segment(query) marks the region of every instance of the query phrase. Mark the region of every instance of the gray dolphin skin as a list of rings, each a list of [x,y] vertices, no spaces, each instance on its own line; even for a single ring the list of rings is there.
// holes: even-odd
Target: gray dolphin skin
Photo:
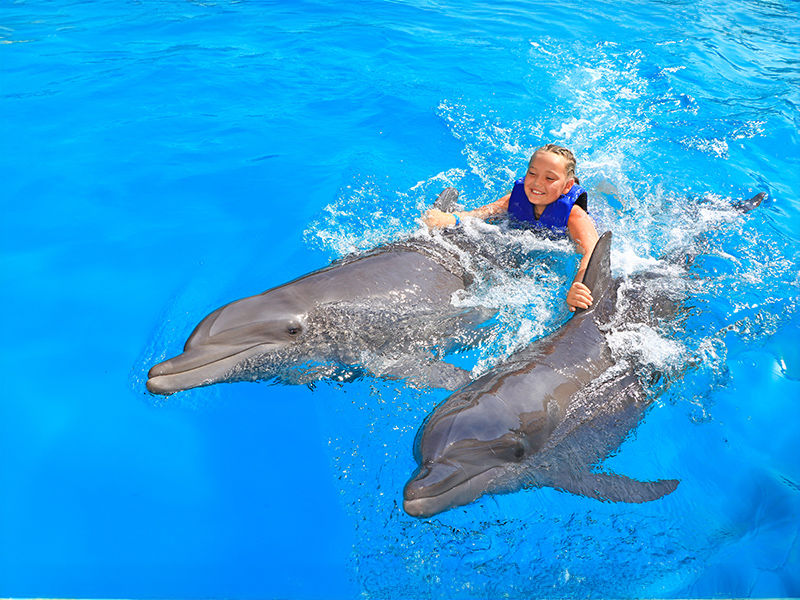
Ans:
[[[381,247],[367,254],[346,258],[318,271],[262,293],[224,305],[201,321],[187,341],[182,354],[151,367],[146,386],[151,393],[165,395],[215,383],[272,379],[289,384],[311,383],[321,379],[347,380],[362,374],[392,379],[403,379],[414,385],[457,389],[469,382],[469,373],[440,359],[449,352],[478,343],[484,334],[481,325],[495,313],[481,308],[461,309],[452,306],[452,295],[472,282],[455,248],[429,240],[413,239]],[[447,188],[434,205],[443,210],[451,210],[459,195],[455,189]]]
[[[345,378],[353,376],[353,366],[379,377],[407,380],[416,385],[457,389],[469,380],[468,372],[437,359],[461,345],[471,345],[487,315],[484,311],[455,309],[450,302],[454,291],[463,290],[470,280],[453,256],[448,256],[433,244],[411,241],[384,247],[368,255],[346,260],[255,296],[242,299],[218,309],[201,321],[189,338],[182,354],[154,366],[150,371],[146,389],[159,395],[222,382],[249,381],[275,378],[286,383],[308,383],[323,378]]]
[[[583,281],[592,291],[594,302],[588,310],[580,310],[562,327],[511,356],[508,360],[447,398],[431,413],[419,431],[415,443],[415,456],[419,467],[404,488],[404,509],[410,516],[429,517],[455,507],[465,505],[488,493],[507,493],[530,487],[551,487],[581,495],[610,501],[641,502],[654,500],[672,492],[679,483],[673,480],[641,482],[622,476],[595,472],[591,469],[613,451],[639,421],[648,403],[632,369],[624,369],[610,377],[615,363],[600,326],[614,315],[617,286],[610,273],[611,232],[602,235],[594,250]]]

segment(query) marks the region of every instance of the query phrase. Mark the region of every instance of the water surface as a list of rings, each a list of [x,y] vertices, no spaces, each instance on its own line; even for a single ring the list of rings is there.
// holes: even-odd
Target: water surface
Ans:
[[[798,596],[800,345],[798,306],[800,250],[800,78],[797,1],[505,2],[368,1],[233,2],[24,2],[0,5],[1,122],[0,349],[0,595],[7,597],[445,598]],[[310,388],[236,383],[156,399],[143,390],[144,373],[154,361],[178,352],[193,326],[213,308],[324,266],[332,259],[416,232],[420,212],[447,185],[457,186],[466,208],[494,200],[522,173],[531,150],[550,140],[573,148],[598,227],[615,232],[614,271],[620,277],[654,265],[675,247],[696,249],[698,259],[671,274],[692,292],[692,316],[673,331],[611,331],[616,348],[671,376],[645,421],[604,468],[637,478],[680,478],[676,493],[646,506],[607,504],[546,489],[488,498],[429,520],[413,520],[399,509],[402,487],[414,467],[411,447],[417,427],[445,393],[368,379]],[[460,302],[484,302],[502,308],[494,342],[461,359],[480,371],[567,318],[559,299],[575,262],[566,245],[532,248],[549,258],[519,278],[493,279]],[[745,219],[731,213],[730,203],[764,190],[769,201]]]

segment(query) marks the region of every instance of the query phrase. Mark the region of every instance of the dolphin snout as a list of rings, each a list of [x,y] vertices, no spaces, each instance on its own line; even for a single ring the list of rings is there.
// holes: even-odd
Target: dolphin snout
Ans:
[[[403,509],[411,516],[425,518],[430,517],[449,509],[470,503],[491,489],[495,489],[501,472],[496,466],[474,468],[467,464],[462,464],[458,461],[443,459],[420,467],[416,475],[409,480],[404,489]]]
[[[151,378],[162,376],[173,375],[212,364],[217,361],[227,358],[240,352],[243,348],[239,348],[230,346],[215,345],[213,346],[202,346],[196,349],[188,350],[173,358],[164,361],[153,366],[148,373],[148,377]]]
[[[146,387],[149,392],[153,394],[164,395],[169,395],[179,390],[169,385],[168,380],[164,377],[150,375],[150,377],[146,383]]]
[[[447,461],[421,466],[415,476],[408,481],[404,489],[404,500],[403,505],[405,512],[414,517],[428,517],[438,513],[452,505],[449,496],[452,491],[466,482],[469,488],[469,476],[460,465]]]
[[[416,501],[404,499],[403,506],[404,511],[410,516],[420,518],[426,518],[432,516],[438,512],[437,510],[429,509],[424,501]]]
[[[438,495],[452,488],[467,479],[466,473],[456,464],[449,462],[439,462],[420,467],[419,471],[406,485],[404,491],[404,497],[409,500],[414,500]]]
[[[148,373],[147,390],[155,394],[168,395],[176,392],[230,380],[230,375],[239,365],[256,356],[267,352],[275,345],[271,344],[248,345],[243,346],[225,345],[216,345],[202,346],[188,350],[173,358],[153,366]]]

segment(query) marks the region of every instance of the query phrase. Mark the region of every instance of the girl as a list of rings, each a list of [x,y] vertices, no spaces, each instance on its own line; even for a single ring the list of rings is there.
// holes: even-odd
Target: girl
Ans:
[[[511,192],[498,200],[470,211],[447,213],[434,209],[428,210],[422,220],[430,227],[450,227],[460,225],[462,217],[468,216],[484,220],[507,213],[516,221],[531,229],[545,229],[557,235],[569,235],[582,257],[578,271],[568,292],[566,300],[571,312],[578,308],[588,308],[593,300],[589,289],[582,282],[587,264],[598,238],[596,228],[587,213],[587,194],[575,181],[576,161],[572,151],[554,144],[548,144],[536,150],[531,159],[525,177],[516,181]]]

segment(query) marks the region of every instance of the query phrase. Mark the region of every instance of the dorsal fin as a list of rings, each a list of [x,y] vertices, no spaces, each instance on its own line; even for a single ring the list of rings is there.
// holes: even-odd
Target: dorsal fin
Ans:
[[[457,208],[457,204],[459,193],[457,189],[450,186],[442,191],[433,205],[433,207],[443,212],[452,212]]]
[[[576,314],[589,310],[597,305],[602,296],[611,286],[612,279],[610,253],[611,249],[612,233],[608,231],[601,235],[594,248],[590,258],[584,275],[583,282],[590,290],[594,300],[592,307],[588,309],[577,309]]]

